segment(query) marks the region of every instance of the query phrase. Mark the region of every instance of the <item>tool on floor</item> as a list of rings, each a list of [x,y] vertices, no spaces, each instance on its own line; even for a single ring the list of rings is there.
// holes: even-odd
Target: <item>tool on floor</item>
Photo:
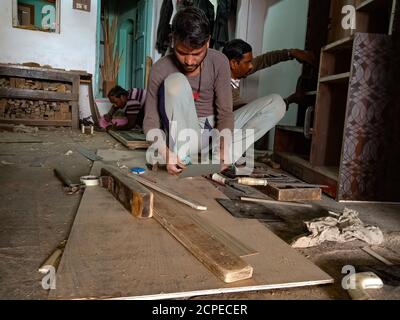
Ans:
[[[238,183],[243,185],[254,186],[267,186],[268,184],[268,180],[266,179],[258,178],[242,177],[237,179]]]
[[[86,175],[88,176],[84,176],[80,177],[80,179],[81,183],[88,187],[89,186],[98,186],[100,184],[100,180],[99,177],[91,175]]]
[[[381,279],[377,275],[372,272],[363,272],[361,273],[356,273],[351,275],[353,284],[353,288],[351,285],[347,290],[350,296],[354,300],[372,300],[372,299],[366,290],[369,289],[379,289],[383,287],[383,283]]]
[[[72,182],[68,177],[59,170],[58,169],[54,169],[53,171],[56,177],[62,182],[64,187],[64,191],[68,194],[76,194],[80,192],[83,192],[85,185],[81,184],[77,184]]]
[[[58,246],[55,251],[53,251],[51,255],[45,260],[43,264],[39,267],[38,272],[43,273],[41,274],[46,274],[50,271],[50,267],[53,267],[56,271],[58,266],[61,259],[61,256],[64,250],[67,240],[63,240]]]
[[[186,166],[185,170],[179,175],[179,178],[195,177],[200,176],[213,174],[219,172],[220,172],[221,166],[220,168],[220,164],[191,164]]]
[[[222,185],[225,185],[235,189],[243,193],[248,194],[249,194],[249,191],[242,187],[238,185],[235,181],[224,177],[220,174],[218,173],[214,173],[211,177],[212,180]]]
[[[400,265],[393,263],[382,256],[375,251],[370,247],[365,247],[361,249],[384,264],[379,265],[375,265],[355,266],[357,271],[362,272],[372,272],[379,276],[385,284],[392,286],[400,286]]]

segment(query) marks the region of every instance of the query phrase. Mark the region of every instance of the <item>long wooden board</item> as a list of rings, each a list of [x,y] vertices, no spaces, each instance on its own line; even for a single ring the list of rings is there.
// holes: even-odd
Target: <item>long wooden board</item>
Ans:
[[[163,183],[173,186],[174,190],[207,204],[208,212],[199,212],[160,194],[155,197],[160,198],[177,212],[199,215],[209,223],[215,225],[258,252],[258,254],[242,258],[254,268],[252,279],[229,284],[223,282],[212,273],[153,219],[136,219],[128,215],[120,203],[116,201],[108,191],[99,187],[88,188],[83,195],[67,245],[57,273],[57,289],[50,292],[50,298],[62,299],[75,298],[108,298],[151,299],[176,298],[233,292],[240,292],[305,286],[332,283],[333,279],[257,221],[234,218],[217,203],[216,198],[226,198],[204,178],[185,179],[178,182],[176,178],[162,175]],[[145,152],[140,152],[110,150],[98,152],[107,162],[138,155],[136,159],[126,164],[130,166],[144,166]],[[102,163],[95,162],[92,173],[98,175]]]

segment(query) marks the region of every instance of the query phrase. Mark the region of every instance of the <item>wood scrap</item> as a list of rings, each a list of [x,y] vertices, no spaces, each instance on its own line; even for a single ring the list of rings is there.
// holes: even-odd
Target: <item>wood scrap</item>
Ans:
[[[289,206],[300,207],[312,208],[312,205],[310,204],[304,204],[292,202],[288,202],[278,201],[263,199],[255,198],[241,197],[240,199],[243,201],[251,202],[255,202],[268,204],[283,205]]]
[[[140,218],[151,218],[153,215],[153,193],[139,183],[120,172],[119,170],[112,167],[101,168],[101,174],[102,178],[109,177],[107,184],[102,186],[107,188],[116,199],[134,216]]]
[[[56,249],[44,262],[39,268],[38,271],[43,274],[47,274],[50,270],[50,267],[53,267],[56,271],[57,269],[59,264],[67,241],[63,240]]]

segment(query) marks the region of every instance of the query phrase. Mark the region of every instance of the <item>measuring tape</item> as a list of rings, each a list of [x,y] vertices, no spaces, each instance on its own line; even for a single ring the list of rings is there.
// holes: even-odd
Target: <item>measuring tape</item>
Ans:
[[[90,175],[88,176],[84,176],[80,177],[80,181],[87,186],[95,186],[99,185],[99,177]]]

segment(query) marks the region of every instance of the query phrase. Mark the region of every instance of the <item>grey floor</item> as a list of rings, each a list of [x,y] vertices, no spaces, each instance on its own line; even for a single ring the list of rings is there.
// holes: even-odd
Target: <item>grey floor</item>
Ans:
[[[60,168],[75,181],[79,181],[79,177],[89,173],[92,162],[77,152],[77,147],[81,146],[94,151],[98,149],[126,149],[105,133],[96,133],[92,136],[81,134],[78,130],[51,128],[34,134],[0,131],[0,139],[14,140],[29,139],[41,140],[41,143],[0,143],[0,295],[0,299],[48,299],[48,291],[42,289],[41,282],[43,276],[37,272],[38,267],[59,244],[62,240],[67,239],[80,201],[80,195],[64,195],[60,181],[53,176],[53,168]],[[360,241],[355,241],[343,244],[326,243],[314,248],[298,250],[335,279],[335,283],[331,285],[291,289],[201,297],[192,297],[194,299],[349,299],[347,292],[341,288],[342,268],[346,265],[380,265],[378,261],[361,250],[366,244]],[[385,243],[373,249],[394,263],[400,263],[400,206],[376,204],[346,204],[347,207],[358,210],[363,221],[381,228],[385,236]],[[285,219],[285,223],[266,223],[265,225],[288,243],[295,237],[306,232],[303,221],[318,217],[326,216],[328,210],[340,212],[346,206],[325,196],[313,209],[289,209],[277,206],[273,208],[275,213]],[[400,299],[400,291],[395,287],[386,286],[382,289],[369,292],[375,299]]]

